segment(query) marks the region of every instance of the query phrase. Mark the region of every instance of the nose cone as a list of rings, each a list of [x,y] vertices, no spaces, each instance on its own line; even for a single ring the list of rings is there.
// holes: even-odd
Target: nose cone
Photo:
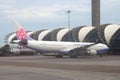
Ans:
[[[97,51],[99,56],[100,55],[107,53],[109,51],[109,47],[107,45],[103,44],[100,43],[101,47],[101,49]]]
[[[107,45],[103,44],[103,49],[107,51],[109,50],[109,47]]]

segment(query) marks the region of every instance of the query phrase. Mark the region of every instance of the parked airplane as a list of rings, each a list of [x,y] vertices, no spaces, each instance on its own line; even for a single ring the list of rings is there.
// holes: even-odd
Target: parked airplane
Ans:
[[[93,54],[100,55],[100,56],[107,52],[109,49],[105,44],[99,43],[96,44],[96,43],[79,42],[66,42],[50,41],[38,41],[34,40],[29,36],[27,34],[23,28],[22,29],[21,25],[15,22],[14,25],[17,29],[16,33],[18,40],[12,42],[16,43],[20,43],[18,44],[25,46],[34,50],[42,52],[47,54],[48,53],[52,53],[50,52],[56,53],[60,53],[56,55],[56,59],[57,58],[63,57],[63,55],[68,55],[72,58],[76,58],[78,56],[84,55],[88,55]]]

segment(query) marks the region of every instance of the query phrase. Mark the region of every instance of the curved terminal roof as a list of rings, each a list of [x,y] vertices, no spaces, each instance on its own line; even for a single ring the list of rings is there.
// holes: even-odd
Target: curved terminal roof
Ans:
[[[46,31],[44,30],[39,30],[37,31],[33,31],[35,32],[31,34],[31,37],[36,40],[38,40],[38,37],[41,32]]]
[[[113,24],[111,25],[106,26],[105,31],[104,29],[104,34],[107,44],[109,44],[112,37],[120,28],[120,25]]]
[[[12,34],[8,37],[7,43],[8,42],[9,43],[15,39],[16,38],[16,34],[14,33]]]
[[[101,42],[99,38],[98,31],[98,30],[95,26],[94,29],[93,29],[88,33],[84,39],[84,42],[95,42],[96,43]]]
[[[68,29],[61,29],[57,34],[57,41],[61,41],[65,34],[68,34],[66,33],[70,30]]]
[[[80,42],[78,41],[85,42],[101,42],[108,45],[109,46],[113,48],[114,46],[114,48],[118,48],[119,47],[120,49],[120,25],[116,24],[103,24],[105,25],[100,25],[102,26],[95,28],[97,27],[83,26],[77,27],[70,30],[66,28],[60,28],[52,30],[44,30],[32,31],[28,31],[27,34],[31,36],[33,39],[38,40],[42,40],[57,41],[73,41]],[[13,33],[8,34],[5,38],[5,42],[10,42],[16,39],[16,35],[14,31]]]
[[[59,29],[55,29],[51,31],[51,37],[52,41],[57,41],[57,35],[60,30],[65,29],[63,28],[57,28]]]
[[[34,32],[35,31],[31,31],[27,32],[27,35],[31,36]]]
[[[115,34],[117,34],[119,29],[120,29],[120,25],[117,25],[117,24],[104,24],[104,25],[101,25],[101,27],[100,28],[98,28],[99,36],[100,38],[103,43],[108,44],[110,47],[111,41],[113,41],[114,40],[115,41]],[[113,36],[114,36],[114,39],[113,39]],[[117,32],[117,33],[116,32]]]
[[[101,41],[109,46],[109,47],[114,48],[120,48],[120,44],[119,46],[120,42],[120,25],[114,24],[103,24],[105,25],[100,25],[102,26],[98,28],[99,38],[100,36]]]
[[[94,29],[94,27],[82,27],[79,32],[78,34],[79,40],[79,41],[83,42],[85,38],[90,31]]]
[[[107,26],[111,24],[104,24],[99,27],[98,28],[98,34],[101,41],[103,43],[107,44],[104,33],[104,31],[106,27]]]
[[[40,41],[44,39],[44,37],[52,30],[45,30],[41,32],[38,36],[38,40],[40,40]]]

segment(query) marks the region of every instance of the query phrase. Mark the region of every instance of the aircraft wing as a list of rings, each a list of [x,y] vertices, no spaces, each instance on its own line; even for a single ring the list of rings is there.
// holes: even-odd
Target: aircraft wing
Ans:
[[[89,52],[89,50],[90,52],[89,47],[95,46],[93,45],[97,45],[93,43],[93,44],[88,45],[80,46],[73,47],[61,50],[61,52],[69,54],[74,54],[78,55],[91,54]]]
[[[74,49],[75,48],[68,48],[70,49],[66,49],[60,50],[60,52],[65,53],[67,53]]]

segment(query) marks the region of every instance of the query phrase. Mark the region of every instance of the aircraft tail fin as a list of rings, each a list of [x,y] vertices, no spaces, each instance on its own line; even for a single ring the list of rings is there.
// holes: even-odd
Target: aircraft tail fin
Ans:
[[[16,30],[16,35],[18,40],[34,40],[28,35],[27,34],[27,33],[18,22],[14,21],[14,23],[13,24]]]

